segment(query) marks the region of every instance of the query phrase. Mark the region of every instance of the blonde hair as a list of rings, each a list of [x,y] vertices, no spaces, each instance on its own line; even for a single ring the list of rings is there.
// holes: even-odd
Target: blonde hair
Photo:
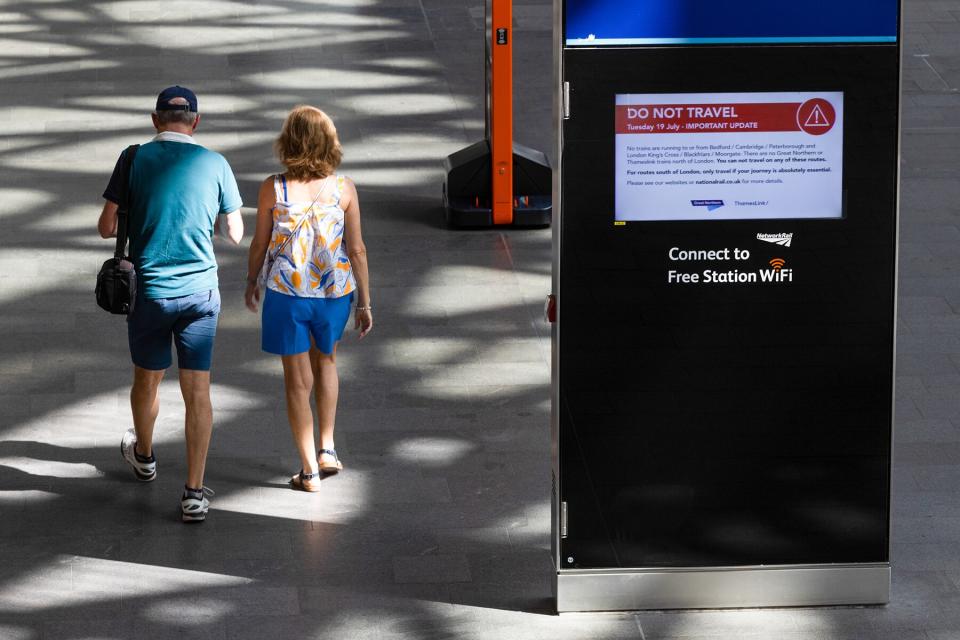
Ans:
[[[279,136],[275,143],[275,149],[280,161],[287,169],[287,176],[294,180],[309,180],[323,178],[333,173],[342,161],[342,150],[333,121],[322,110],[306,105],[299,105],[294,107],[284,122]]]

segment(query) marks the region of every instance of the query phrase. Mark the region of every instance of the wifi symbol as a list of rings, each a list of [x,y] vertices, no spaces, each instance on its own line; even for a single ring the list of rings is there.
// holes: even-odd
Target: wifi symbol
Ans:
[[[769,263],[772,268],[776,271],[780,271],[785,264],[785,260],[781,258],[772,258]]]

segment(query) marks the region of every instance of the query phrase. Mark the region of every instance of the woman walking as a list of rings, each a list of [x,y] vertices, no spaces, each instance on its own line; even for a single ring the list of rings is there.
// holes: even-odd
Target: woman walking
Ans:
[[[250,246],[245,303],[255,313],[264,287],[261,336],[262,350],[282,356],[287,409],[293,439],[301,458],[301,470],[290,479],[293,488],[313,492],[319,490],[321,475],[339,472],[343,467],[335,449],[334,430],[339,384],[336,362],[336,348],[348,320],[352,302],[356,297],[355,326],[362,339],[373,327],[366,251],[361,235],[360,212],[356,188],[350,180],[336,173],[343,152],[332,120],[321,110],[308,106],[296,106],[287,117],[274,147],[286,172],[266,178],[260,187],[255,235]],[[311,394],[315,395],[321,448],[316,449]]]

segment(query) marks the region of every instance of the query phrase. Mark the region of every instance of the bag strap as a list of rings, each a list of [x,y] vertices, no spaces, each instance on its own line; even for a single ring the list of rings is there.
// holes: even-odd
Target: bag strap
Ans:
[[[275,261],[277,257],[279,257],[283,250],[297,233],[307,219],[312,216],[312,213],[308,215],[308,214],[319,199],[324,190],[322,185],[316,196],[309,206],[306,209],[304,214],[294,228],[277,249],[272,256],[271,261]]]
[[[130,197],[130,175],[132,171],[132,165],[140,145],[135,144],[129,146],[121,156],[120,173],[123,178],[121,182],[117,215],[118,215],[118,227],[115,251],[115,257],[122,260],[125,256],[125,249],[128,237]]]

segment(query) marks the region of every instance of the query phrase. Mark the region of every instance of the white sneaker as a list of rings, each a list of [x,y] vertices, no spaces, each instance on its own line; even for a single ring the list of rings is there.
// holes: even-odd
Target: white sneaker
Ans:
[[[199,522],[204,520],[209,508],[209,501],[206,496],[210,496],[214,495],[214,491],[204,486],[200,492],[187,491],[186,486],[182,495],[181,502],[181,516],[183,522]]]
[[[149,482],[155,480],[157,473],[156,457],[152,453],[150,460],[144,461],[142,457],[137,455],[135,449],[137,441],[135,430],[131,428],[124,435],[120,445],[122,457],[133,470],[137,479],[142,482]]]

